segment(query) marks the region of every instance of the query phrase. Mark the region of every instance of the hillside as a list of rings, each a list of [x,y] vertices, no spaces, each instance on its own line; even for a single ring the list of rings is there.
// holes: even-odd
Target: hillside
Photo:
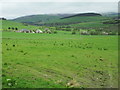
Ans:
[[[29,30],[34,29],[38,29],[39,27],[38,26],[34,26],[25,24],[12,21],[6,20],[0,20],[1,23],[2,21],[2,29],[4,30],[8,30],[8,28],[12,28],[11,29],[13,28],[24,29],[31,29]]]
[[[58,25],[56,26],[63,25],[68,25],[82,23],[91,22],[102,21],[100,22],[108,20],[111,18],[100,15],[102,14],[94,13],[83,13],[81,14],[77,14],[69,16],[66,16],[65,18],[65,16],[61,18],[57,19],[53,19],[44,23],[40,23],[38,22],[33,24],[38,25],[53,26],[54,26]]]
[[[47,27],[48,26],[52,26],[51,28],[53,27],[57,29],[55,30],[63,30],[67,31],[76,30],[80,31],[78,30],[83,29],[89,29],[87,30],[95,29],[95,30],[100,32],[101,31],[112,32],[116,33],[117,31],[117,29],[118,25],[116,24],[111,24],[107,23],[113,21],[113,17],[108,17],[100,15],[102,14],[94,13],[85,13],[81,14],[77,14],[75,15],[69,14],[50,14],[46,16],[46,15],[41,16],[42,17],[44,18],[40,18],[40,16],[39,16],[34,15],[22,17],[20,18],[22,19],[18,20],[20,19],[15,19],[17,20],[20,22],[22,22],[19,20],[23,20],[24,20],[24,22],[28,23],[26,24],[21,24],[24,25],[30,24],[32,25],[43,26]],[[35,26],[30,26],[25,28],[32,29],[36,28],[36,26]],[[36,23],[37,18],[43,19],[43,21],[37,21]],[[47,20],[48,16],[50,19],[51,15],[53,17],[49,20]],[[7,29],[9,27],[8,25]],[[27,20],[28,18],[28,22]],[[19,26],[21,26],[20,24]],[[23,19],[24,18],[26,19]]]
[[[100,22],[111,19],[109,17],[99,16],[75,16],[73,17],[66,18],[62,19],[64,18],[57,20],[52,20],[46,23],[45,25],[67,25],[80,23],[87,22],[91,22],[96,21],[94,22],[98,21],[102,21]]]
[[[13,21],[20,22],[24,23],[22,22],[26,23],[30,23],[31,24],[37,22],[42,23],[52,20],[61,18],[62,17],[58,15],[54,15],[50,14],[52,15],[32,15],[20,17],[12,20]]]
[[[120,16],[120,13],[114,12],[110,12],[106,13],[102,13],[103,16],[112,17],[116,17]]]
[[[83,22],[94,21],[103,20],[107,18],[105,16],[104,18],[101,14],[97,13],[82,13],[78,14],[49,14],[37,15],[33,15],[21,17],[14,19],[12,20],[18,22],[26,23],[34,25],[45,25],[49,26],[53,25],[51,26],[58,25],[63,25],[74,24]]]
[[[79,16],[103,16],[101,14],[95,13],[81,13],[83,14],[78,14],[66,17],[60,18],[62,19],[74,17]]]

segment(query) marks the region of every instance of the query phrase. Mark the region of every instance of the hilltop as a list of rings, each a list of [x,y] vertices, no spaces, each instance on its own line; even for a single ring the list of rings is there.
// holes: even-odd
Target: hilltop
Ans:
[[[97,13],[81,13],[79,14],[47,14],[37,15],[33,15],[25,16],[13,19],[12,20],[12,21],[26,23],[34,25],[46,25],[47,23],[47,26],[49,22],[49,24],[54,23],[68,23],[66,24],[71,23],[73,23],[71,22],[76,23],[87,21],[91,20],[93,19],[88,19],[92,17],[96,19],[97,18],[95,17],[100,18],[103,16],[101,14]],[[62,20],[63,19],[65,20]]]
[[[79,16],[103,16],[101,14],[95,13],[81,13],[83,14],[78,14],[66,17],[60,18],[62,19],[74,17]]]
[[[61,18],[61,16],[57,15],[48,15],[44,14],[46,15],[42,14],[44,15],[32,15],[20,17],[13,19],[12,20],[12,21],[19,22],[32,24],[37,22],[42,23],[52,20]]]
[[[102,16],[101,14],[95,13],[81,13],[83,14],[78,14],[74,15],[61,18],[57,20],[52,20],[45,23],[44,25],[52,26],[59,25],[66,25],[75,24],[82,23],[85,22],[83,23],[87,22],[85,23],[90,22],[94,22],[101,21],[101,22],[105,20],[109,19],[109,17]]]

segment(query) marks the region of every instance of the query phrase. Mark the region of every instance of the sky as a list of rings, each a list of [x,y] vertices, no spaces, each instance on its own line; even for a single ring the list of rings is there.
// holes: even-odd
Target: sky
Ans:
[[[55,0],[57,1],[53,0],[42,0],[44,1],[38,0],[29,0],[29,3],[28,0],[1,0],[0,3],[0,17],[4,17],[8,19],[11,19],[16,18],[22,16],[30,15],[41,14],[54,14],[71,13],[80,13],[93,12],[97,13],[114,12],[118,12],[118,0]]]

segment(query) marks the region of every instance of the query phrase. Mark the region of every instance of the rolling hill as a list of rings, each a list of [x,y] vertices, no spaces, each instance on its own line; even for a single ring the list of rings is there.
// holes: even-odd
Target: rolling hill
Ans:
[[[37,22],[41,22],[42,23],[52,20],[61,18],[61,16],[57,15],[28,15],[30,16],[25,16],[14,19],[12,21],[20,22],[25,23],[32,23],[30,24]]]
[[[77,16],[73,17],[67,18],[62,19],[64,18],[57,20],[52,20],[46,23],[45,25],[67,25],[80,23],[87,22],[100,21],[104,21],[109,19],[109,18],[101,16]]]
[[[75,14],[43,14],[39,15],[32,15],[20,17],[13,19],[10,20],[17,22],[25,23],[33,25],[43,24],[50,21],[55,20],[59,20],[61,18],[74,15]]]
[[[12,29],[12,28],[25,29],[30,29],[31,30],[40,28],[41,27],[31,25],[23,24],[25,23],[20,23],[12,21],[6,20],[0,20],[1,23],[2,21],[2,30],[8,30],[8,28]]]
[[[56,27],[58,31],[59,30],[71,30],[71,28],[74,29],[88,29],[93,28],[91,29],[101,30],[102,27],[103,31],[117,31],[117,25],[109,24],[104,24],[104,22],[106,22],[107,20],[107,22],[112,20],[112,18],[110,17],[102,16],[101,14],[97,13],[83,13],[81,14],[74,14],[76,15],[70,14],[57,14],[41,15],[34,15],[22,17],[14,19],[13,21],[18,22],[22,22],[33,25],[42,26],[46,26],[44,27],[49,26]],[[30,30],[31,28],[33,29],[37,27],[33,26],[31,27],[30,25]],[[23,24],[21,25],[25,25],[27,24]],[[43,21],[38,21],[41,20]],[[28,26],[27,28],[29,29]],[[62,25],[62,29],[61,27]]]
[[[78,14],[66,17],[60,18],[62,19],[69,18],[77,16],[103,16],[101,14],[95,13],[81,13],[83,14]]]
[[[95,13],[85,13],[81,14],[78,14],[66,17],[61,18],[58,20],[52,20],[45,23],[44,25],[51,26],[55,26],[68,25],[74,24],[74,25],[82,23],[96,22],[100,22],[101,23],[108,20],[112,20],[111,19],[110,17],[102,16],[101,14]],[[43,25],[41,24],[37,23],[39,24],[37,25]]]
[[[49,14],[45,15],[47,14],[43,15],[33,15],[21,17],[14,19],[11,21],[26,23],[34,25],[46,25],[50,26],[53,25],[51,26],[58,25],[63,25],[74,24],[83,22],[94,21],[99,21],[107,19],[109,17],[105,17],[98,13],[81,13],[79,14]]]

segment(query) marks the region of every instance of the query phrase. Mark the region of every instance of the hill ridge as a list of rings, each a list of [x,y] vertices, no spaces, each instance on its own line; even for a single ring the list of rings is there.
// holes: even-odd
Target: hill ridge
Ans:
[[[78,14],[66,17],[60,18],[62,19],[74,17],[79,16],[103,16],[101,14],[97,13],[82,13]]]

